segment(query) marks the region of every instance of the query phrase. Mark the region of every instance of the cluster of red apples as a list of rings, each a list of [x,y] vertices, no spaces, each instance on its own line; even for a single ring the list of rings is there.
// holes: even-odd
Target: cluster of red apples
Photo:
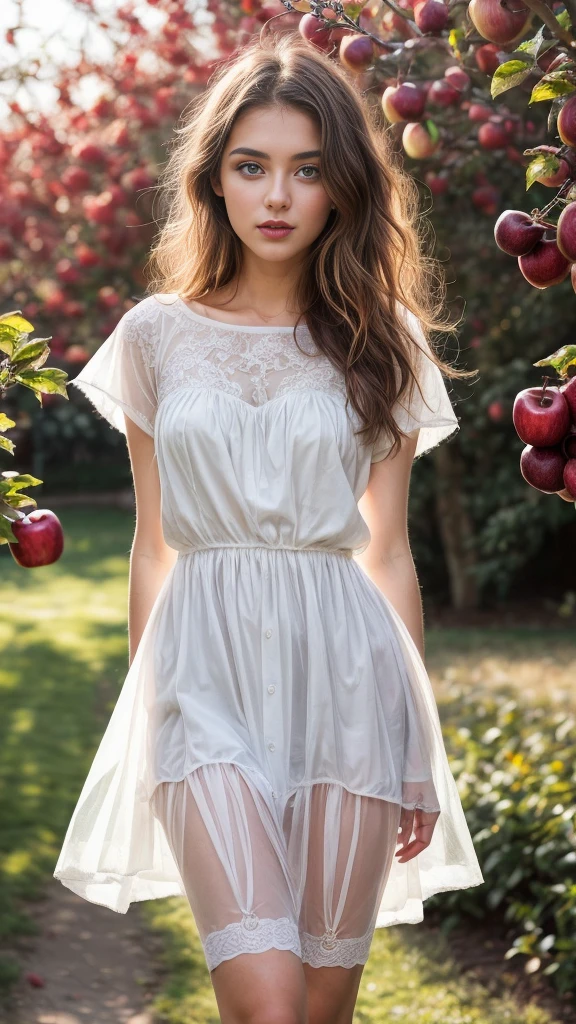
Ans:
[[[566,500],[576,501],[576,375],[560,386],[547,386],[548,377],[544,379],[544,387],[531,387],[523,390],[516,397],[513,408],[513,421],[517,434],[526,446],[521,454],[520,465],[522,475],[528,484],[546,494],[558,494]]]
[[[567,189],[567,199],[556,225],[551,222],[537,209],[530,214],[515,210],[504,211],[497,220],[494,231],[496,243],[506,253],[517,258],[520,271],[529,283],[540,290],[559,283],[571,273],[572,284],[576,292],[576,200],[576,187],[572,185],[572,154],[567,150],[560,171],[564,176]],[[576,147],[576,96],[568,99],[561,109],[558,118],[558,132],[566,147]],[[546,237],[551,233],[555,237]]]

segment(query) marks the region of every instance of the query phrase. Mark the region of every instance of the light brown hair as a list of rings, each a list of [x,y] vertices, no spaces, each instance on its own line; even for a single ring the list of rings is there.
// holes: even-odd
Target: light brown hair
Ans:
[[[433,361],[447,377],[467,377],[473,374],[444,362],[430,343],[431,331],[454,332],[459,325],[448,317],[444,309],[446,287],[441,263],[421,251],[430,227],[420,214],[417,185],[401,167],[384,126],[380,104],[369,106],[339,63],[293,32],[261,34],[216,67],[205,91],[195,98],[175,133],[174,145],[157,185],[167,210],[146,266],[147,293],[176,292],[185,300],[198,300],[236,280],[241,264],[241,242],[229,223],[224,201],[212,188],[232,126],[239,115],[250,109],[272,106],[293,107],[314,119],[321,136],[320,170],[324,187],[335,207],[306,257],[293,299],[317,346],[345,376],[348,400],[362,420],[362,443],[371,444],[384,429],[396,454],[403,435],[392,414],[396,400],[411,401],[416,378],[417,342],[402,314],[401,303],[418,318]]]

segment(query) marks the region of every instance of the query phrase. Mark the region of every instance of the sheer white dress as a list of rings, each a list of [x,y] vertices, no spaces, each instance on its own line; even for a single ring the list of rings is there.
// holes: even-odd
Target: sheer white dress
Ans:
[[[210,970],[239,953],[287,948],[315,967],[366,963],[374,928],[423,920],[423,901],[434,893],[480,885],[483,880],[455,781],[448,763],[431,683],[414,642],[399,615],[353,557],[367,547],[371,536],[358,508],[373,463],[391,447],[388,436],[367,447],[354,434],[361,422],[348,407],[342,376],[315,347],[307,327],[289,328],[238,327],[198,315],[175,293],[148,296],[123,315],[116,328],[73,381],[114,428],[125,433],[124,412],[154,439],[160,486],[164,540],[179,553],[160,590],[72,816],[54,873],[74,893],[123,914],[133,902],[179,894],[188,897]],[[419,432],[416,458],[459,429],[442,376],[430,359],[421,355],[419,376],[426,404],[415,387],[412,405],[394,410],[402,429]],[[440,811],[430,846],[405,864],[395,859],[401,806]],[[408,313],[415,338],[426,346],[418,321]]]

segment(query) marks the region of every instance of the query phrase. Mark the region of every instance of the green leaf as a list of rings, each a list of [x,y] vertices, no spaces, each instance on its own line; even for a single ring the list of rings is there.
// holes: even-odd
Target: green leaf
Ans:
[[[29,367],[33,367],[37,369],[46,362],[50,354],[50,349],[46,342],[49,339],[33,339],[15,350],[11,358],[11,363],[18,368],[19,373],[23,369]]]
[[[36,392],[47,393],[57,393],[68,399],[65,383],[67,376],[66,372],[57,368],[47,368],[40,371],[31,369],[29,370],[25,369],[20,373],[15,374],[16,381]]]
[[[15,493],[25,487],[35,486],[39,485],[44,481],[29,474],[21,474],[17,472],[7,471],[1,475],[6,478],[0,481],[0,495],[5,496],[11,493]]]
[[[550,355],[532,364],[535,366],[542,366],[546,367],[551,366],[556,370],[559,375],[567,377],[567,370],[569,366],[576,365],[576,344],[563,346]]]
[[[15,448],[14,442],[7,438],[0,436],[0,449],[4,450],[13,455]]]
[[[540,154],[533,160],[529,164],[526,169],[526,189],[528,189],[535,183],[538,178],[546,176],[547,177],[552,175],[560,168],[560,162],[559,158],[551,154]]]
[[[465,37],[465,31],[461,28],[452,28],[449,33],[449,44],[453,52],[457,58],[461,59],[461,52],[459,48],[459,41]]]
[[[32,504],[37,508],[37,502],[32,498],[27,495],[21,494],[11,494],[4,497],[5,502],[13,508],[18,509]]]
[[[30,333],[34,330],[33,325],[28,322],[21,314],[20,311],[13,311],[6,314],[0,315],[0,333],[5,326],[12,328],[20,333]]]
[[[12,531],[11,525],[11,521],[4,516],[0,514],[0,544],[4,544],[10,542],[16,543],[17,539]]]
[[[502,93],[522,83],[532,72],[534,65],[534,61],[527,62],[520,60],[510,60],[499,66],[494,73],[491,83],[491,97],[495,98]]]
[[[424,122],[433,142],[437,142],[440,137],[439,130],[434,121],[427,119]]]
[[[529,101],[529,105],[533,103],[551,99],[574,92],[576,90],[576,86],[563,78],[551,80],[543,80],[536,85],[533,90]],[[553,72],[549,79],[557,73]],[[564,71],[559,73],[563,75]]]
[[[10,418],[4,413],[0,411],[0,432],[3,432],[16,426],[16,422]]]
[[[533,56],[539,55],[557,44],[557,39],[544,40],[543,34],[545,25],[541,25],[536,34],[531,39],[523,41],[516,47],[515,52],[511,54],[512,59],[517,51],[525,52]]]
[[[555,16],[559,24],[563,29],[568,30],[571,28],[571,21],[569,12],[565,9]]]

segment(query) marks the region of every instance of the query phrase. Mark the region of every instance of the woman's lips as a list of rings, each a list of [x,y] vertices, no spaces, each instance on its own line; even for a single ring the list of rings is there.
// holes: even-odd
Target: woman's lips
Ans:
[[[286,237],[294,229],[290,227],[281,227],[279,228],[267,226],[259,226],[258,229],[264,235],[269,238],[278,239]]]

